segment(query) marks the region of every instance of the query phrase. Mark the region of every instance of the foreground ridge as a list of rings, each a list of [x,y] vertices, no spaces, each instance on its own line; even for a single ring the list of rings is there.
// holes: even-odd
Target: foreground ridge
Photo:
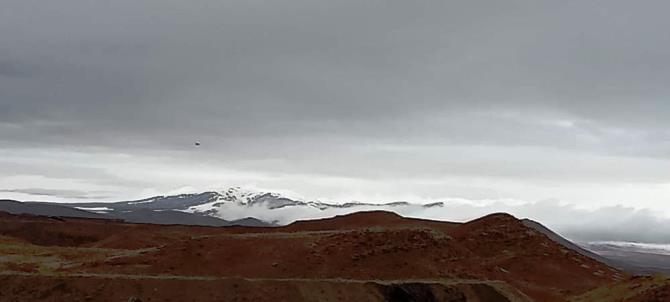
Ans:
[[[310,221],[299,221],[283,227],[259,228],[137,224],[104,219],[58,218],[0,213],[0,253],[7,256],[0,258],[0,294],[9,299],[57,301],[74,298],[116,301],[135,297],[144,301],[161,301],[176,298],[199,301],[235,301],[247,299],[257,301],[320,301],[324,300],[361,301],[566,301],[605,287],[628,283],[628,275],[562,245],[510,215],[502,213],[493,214],[465,223],[457,223],[405,218],[392,212],[370,211]]]

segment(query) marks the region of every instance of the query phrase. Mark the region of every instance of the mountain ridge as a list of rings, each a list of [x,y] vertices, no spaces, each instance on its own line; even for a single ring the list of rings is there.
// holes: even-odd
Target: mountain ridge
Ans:
[[[64,203],[30,202],[23,203],[14,201],[0,202],[0,210],[5,210],[11,213],[23,213],[56,216],[120,219],[129,222],[140,223],[221,226],[239,225],[246,226],[273,226],[284,224],[274,219],[267,219],[274,216],[257,216],[256,214],[279,212],[291,209],[298,209],[300,213],[305,212],[304,216],[298,216],[292,221],[317,219],[325,217],[318,213],[330,210],[329,214],[345,214],[355,212],[374,210],[400,210],[404,207],[418,207],[429,208],[445,206],[443,202],[437,202],[426,204],[415,204],[407,202],[372,203],[358,202],[348,202],[340,204],[292,199],[277,193],[249,190],[238,187],[233,187],[222,191],[210,191],[198,193],[157,196],[136,200],[111,202]],[[613,252],[609,250],[603,251],[581,246],[566,239],[539,223],[528,219],[522,219],[524,224],[544,234],[560,244],[585,256],[629,272],[648,274],[657,271],[666,272],[668,269],[654,270],[653,266],[669,257],[638,253],[631,253],[624,250]],[[492,214],[501,219],[508,214]],[[15,211],[20,207],[24,207],[23,211]],[[35,207],[35,210],[29,210],[25,207]],[[307,212],[319,214],[309,216]]]

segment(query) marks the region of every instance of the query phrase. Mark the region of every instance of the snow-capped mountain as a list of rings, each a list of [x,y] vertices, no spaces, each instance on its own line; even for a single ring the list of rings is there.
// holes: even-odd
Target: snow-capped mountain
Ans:
[[[82,203],[60,204],[82,210],[125,219],[131,217],[137,222],[143,222],[141,218],[149,214],[162,217],[168,217],[167,223],[180,223],[171,218],[176,217],[183,219],[186,214],[202,217],[222,219],[228,221],[235,221],[247,218],[253,217],[266,222],[284,224],[300,219],[319,218],[365,210],[383,210],[418,208],[428,208],[444,206],[441,202],[424,205],[401,202],[395,202],[380,204],[358,202],[336,203],[329,203],[318,201],[310,201],[286,197],[281,194],[276,193],[251,190],[239,187],[233,187],[220,191],[211,191],[193,194],[184,194],[168,196],[159,196],[138,200],[107,203],[98,202],[94,203]],[[156,222],[152,218],[149,222]]]
[[[379,204],[356,202],[351,202],[340,204],[320,202],[321,201],[307,201],[289,198],[277,193],[253,191],[238,187],[234,187],[220,192],[209,192],[205,194],[210,194],[210,201],[202,204],[189,206],[186,210],[190,212],[207,213],[215,216],[218,208],[227,205],[233,205],[250,208],[248,207],[264,208],[270,210],[280,209],[290,207],[303,207],[321,210],[334,209],[342,209],[360,207],[384,207],[407,206],[412,204],[405,202],[395,202]],[[443,206],[441,202],[425,205],[425,207]]]
[[[444,206],[441,202],[425,205],[413,204],[406,202],[395,202],[379,204],[357,202],[337,203],[329,203],[318,201],[312,201],[290,198],[277,193],[248,190],[238,187],[234,187],[218,192],[207,192],[207,201],[196,205],[192,204],[179,210],[186,212],[226,219],[238,219],[242,217],[254,217],[267,222],[282,224],[290,223],[296,220],[329,217],[336,215],[366,210],[389,210],[403,208],[423,208]]]

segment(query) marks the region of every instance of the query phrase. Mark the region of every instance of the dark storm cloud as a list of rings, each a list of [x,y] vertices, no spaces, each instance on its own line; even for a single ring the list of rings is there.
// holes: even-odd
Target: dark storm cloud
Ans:
[[[569,203],[599,206],[623,203],[667,210],[662,204],[670,177],[670,101],[670,39],[667,1],[594,0],[590,1],[308,1],[120,0],[109,2],[78,0],[51,1],[0,0],[0,156],[0,185],[5,188],[44,187],[88,191],[105,190],[156,194],[183,186],[191,186],[244,179],[251,184],[339,197],[344,187],[355,196],[392,197],[404,191],[411,197],[516,198],[531,202],[547,198],[562,199]]]
[[[0,32],[4,41],[0,54],[14,60],[0,64],[0,72],[11,77],[0,80],[0,118],[15,128],[2,127],[2,138],[11,141],[123,146],[148,140],[159,145],[180,143],[186,137],[289,137],[320,136],[400,139],[398,133],[431,142],[449,135],[451,143],[534,144],[548,137],[560,137],[556,144],[569,144],[575,133],[527,124],[527,118],[586,120],[594,138],[608,140],[605,130],[638,131],[651,140],[666,140],[670,68],[670,37],[663,29],[670,25],[663,14],[670,6],[662,1],[509,2],[483,1],[454,1],[417,3],[340,1],[236,2],[198,1],[189,3],[144,0],[97,4],[85,1],[46,3],[38,1],[2,1]],[[478,113],[504,111],[517,114],[520,119],[481,118]],[[502,123],[495,130],[488,121]]]

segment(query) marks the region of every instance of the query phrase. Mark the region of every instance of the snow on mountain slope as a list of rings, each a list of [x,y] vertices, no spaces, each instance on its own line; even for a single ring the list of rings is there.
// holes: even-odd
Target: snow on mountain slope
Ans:
[[[285,224],[298,220],[330,217],[359,211],[372,210],[394,210],[405,213],[411,213],[413,209],[440,207],[444,204],[440,202],[426,205],[414,204],[406,202],[396,202],[380,204],[353,202],[338,204],[315,201],[308,201],[289,198],[277,193],[262,192],[245,189],[238,187],[234,187],[218,192],[208,192],[213,195],[208,201],[182,209],[181,211],[220,218],[228,220],[240,219],[242,217],[254,217],[268,222]]]
[[[238,187],[234,187],[220,192],[207,192],[212,195],[207,201],[200,204],[190,206],[184,210],[185,212],[200,213],[208,215],[217,216],[217,209],[221,208],[224,204],[239,207],[263,207],[269,209],[276,209],[289,206],[303,205],[307,205],[308,203],[301,201],[294,200],[284,197],[279,194],[253,191]]]

